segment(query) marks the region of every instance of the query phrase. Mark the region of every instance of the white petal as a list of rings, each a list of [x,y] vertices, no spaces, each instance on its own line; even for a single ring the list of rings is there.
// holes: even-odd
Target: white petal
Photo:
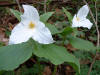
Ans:
[[[37,41],[42,44],[49,44],[54,42],[54,41],[50,32],[48,28],[45,27],[41,29],[36,29],[36,30],[33,35],[32,38],[36,41]]]
[[[87,14],[88,16],[89,10],[89,9],[87,5],[85,5],[81,8],[80,9],[77,14],[77,17],[81,18],[79,19],[86,18]]]
[[[78,21],[75,19],[74,18],[72,25],[72,27],[87,27],[85,28],[91,29],[91,28],[93,24],[87,19],[81,20],[83,21]]]
[[[35,25],[36,23],[36,28],[41,29],[45,27],[45,24],[44,23],[40,21],[36,21]]]
[[[24,14],[22,15],[21,16],[22,21],[23,20],[28,19],[35,20],[39,20],[40,19],[37,9],[32,6],[28,5],[23,5],[24,10]]]
[[[76,15],[73,17],[72,23],[72,27],[80,27],[79,21],[80,22],[79,20],[78,22]]]
[[[76,19],[76,13],[75,16],[73,18],[72,23],[72,27],[78,27],[78,21]]]
[[[25,29],[25,25],[24,27],[20,22],[12,31],[10,36],[9,43],[10,44],[16,44],[28,41],[32,36],[32,32],[26,28]]]
[[[89,29],[91,29],[91,28],[93,24],[87,19],[84,20],[80,22],[79,23],[80,27],[85,27]]]
[[[20,30],[24,28],[29,25],[29,22],[31,21],[24,20],[26,21],[21,21],[20,23],[16,25],[12,31],[13,32],[19,31]]]

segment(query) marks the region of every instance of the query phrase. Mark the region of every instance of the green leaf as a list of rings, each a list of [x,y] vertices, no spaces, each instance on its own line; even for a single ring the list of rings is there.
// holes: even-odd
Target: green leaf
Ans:
[[[37,43],[35,43],[33,52],[36,56],[41,57],[43,57],[49,60],[54,64],[57,65],[61,64],[65,62],[68,62],[79,74],[80,70],[80,66],[79,62],[72,54],[68,53],[66,49],[63,47],[52,44],[46,45],[41,45]]]
[[[49,28],[52,35],[59,33],[58,29],[53,25],[52,24],[46,23],[46,26]]]
[[[27,60],[32,56],[32,47],[30,47],[30,43],[21,43],[23,44],[10,45],[2,47],[0,47],[0,70],[12,70],[16,68],[21,64],[25,62]]]
[[[6,71],[0,71],[0,75],[4,75],[2,74]]]
[[[46,13],[45,13],[41,15],[40,16],[40,21],[44,22],[44,23],[52,16],[54,12],[48,12]]]
[[[70,23],[71,25],[72,19],[73,18],[71,14],[71,13],[67,11],[63,6],[62,8],[63,10],[66,15],[67,16]]]
[[[40,17],[40,20],[43,22],[45,22],[51,17],[54,12],[48,12],[44,14],[43,13]],[[16,10],[12,9],[10,9],[10,10],[19,21],[21,20],[20,15],[21,17],[22,13]]]
[[[95,50],[97,48],[93,45],[94,44],[89,41],[76,37],[71,36],[71,37],[68,38],[72,46],[77,49],[90,51],[91,50]]]
[[[63,29],[60,33],[64,36],[65,36],[73,32],[73,28],[69,27],[67,27]]]
[[[16,10],[12,9],[10,9],[11,13],[13,13],[16,18],[20,21],[21,21],[20,15],[21,17],[22,13]]]

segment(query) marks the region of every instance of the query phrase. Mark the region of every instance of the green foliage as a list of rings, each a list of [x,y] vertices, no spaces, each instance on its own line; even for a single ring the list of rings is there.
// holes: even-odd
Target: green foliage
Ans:
[[[34,48],[33,52],[36,56],[41,57],[43,57],[50,60],[53,64],[57,65],[61,64],[65,62],[68,62],[79,74],[80,72],[80,66],[78,61],[74,56],[67,52],[65,48],[63,47],[52,44],[47,45],[43,45],[36,43],[34,44]]]
[[[87,75],[89,68],[87,65],[82,65],[81,67],[81,71],[80,75]]]
[[[2,47],[0,47],[0,70],[12,70],[16,68],[21,64],[25,62],[27,60],[32,56],[32,48],[29,46],[31,46],[30,43],[21,43],[23,44],[10,45]]]
[[[67,52],[67,50],[63,47],[52,44],[46,45],[42,45],[35,42],[32,42],[32,40],[30,41],[29,42],[16,45],[13,45],[0,48],[1,50],[1,56],[0,56],[2,59],[0,61],[1,61],[3,62],[0,62],[0,65],[3,65],[1,66],[0,67],[1,71],[2,69],[5,70],[11,70],[16,68],[21,64],[27,60],[32,54],[32,52],[33,50],[33,54],[34,54],[39,57],[42,57],[47,59],[51,62],[56,65],[63,64],[61,63],[68,62],[79,74],[80,72],[80,66],[78,61],[77,58],[74,57],[74,56]],[[47,23],[45,22],[52,16],[53,12],[48,12],[40,16],[40,20],[45,23],[47,24],[45,25],[50,29],[52,34],[56,34],[59,33],[59,32],[56,27],[53,25]],[[60,32],[62,35],[66,35],[71,33],[72,32],[72,28],[68,27],[66,28],[62,31]],[[21,13],[15,10],[12,10],[11,8],[11,12],[16,16],[19,21],[21,20],[20,17]],[[71,22],[71,16],[68,16],[68,17]],[[14,54],[15,56],[15,52],[17,54],[16,57],[13,57]],[[6,59],[6,63],[2,63],[5,61]],[[7,55],[7,58],[4,59],[4,57],[6,57]],[[7,50],[6,52],[7,53],[3,53],[6,51],[5,50]],[[70,14],[68,13],[67,13],[68,15]],[[19,57],[20,59],[20,60],[18,59]],[[6,49],[10,49],[8,50]],[[13,61],[15,62],[12,62]]]
[[[91,31],[79,28],[74,28],[68,27],[71,25],[73,16],[72,17],[72,12],[73,14],[74,10],[78,10],[79,7],[84,4],[78,2],[78,1],[73,0],[71,1],[71,5],[67,6],[66,5],[67,9],[63,7],[62,9],[66,16],[67,16],[68,20],[69,21],[65,20],[65,18],[64,14],[58,15],[60,14],[56,15],[56,12],[54,16],[53,13],[54,12],[49,12],[45,13],[40,16],[40,20],[45,23],[45,24],[50,30],[52,34],[53,35],[57,35],[57,39],[56,44],[58,44],[62,45],[62,42],[64,45],[66,41],[67,45],[69,42],[74,48],[79,49],[78,51],[74,51],[74,55],[80,59],[81,60],[89,60],[89,63],[87,64],[81,64],[81,66],[79,64],[78,60],[71,54],[66,51],[68,50],[63,47],[52,44],[48,45],[42,45],[35,42],[30,41],[25,43],[14,45],[5,46],[3,45],[6,45],[2,42],[0,42],[0,70],[12,70],[16,68],[21,64],[28,60],[32,55],[33,52],[34,56],[39,56],[34,59],[39,60],[39,62],[49,62],[49,61],[56,65],[62,64],[62,63],[66,62],[69,64],[79,73],[80,70],[80,75],[87,75],[90,65],[91,62],[93,58],[92,59],[92,55],[95,55],[91,52],[94,51],[95,53],[96,48],[91,41],[83,40],[86,39],[85,34],[89,33],[88,39],[93,41],[94,42],[96,42],[97,38],[95,27],[96,26],[92,26],[94,27],[94,31],[92,27]],[[21,71],[21,75],[40,75],[40,72],[44,71],[43,70],[43,65],[42,65],[35,63],[31,68],[27,67],[22,68],[22,66],[20,67]],[[100,60],[96,60],[96,61],[93,66],[93,68],[91,74],[92,75],[100,75]],[[20,17],[22,13],[16,10],[11,9],[11,11],[18,20],[20,21],[21,19]],[[94,5],[93,5],[96,0],[86,0],[90,3],[89,5],[93,12],[93,15],[95,15]],[[14,71],[0,71],[0,75],[14,75]],[[51,24],[47,23],[48,19],[53,15],[54,20],[53,18],[53,22],[56,21],[55,23]],[[46,4],[48,8],[49,6],[49,4],[53,1],[51,0],[47,0]],[[100,16],[99,18],[100,14],[98,9],[98,24],[99,26]],[[0,8],[1,12],[3,13],[7,13],[6,10]],[[7,38],[10,34],[10,32],[9,31],[5,31]],[[97,10],[100,6],[99,4],[100,2],[99,0],[98,0],[97,1]],[[100,51],[100,47],[98,47],[97,50]],[[56,10],[51,8],[50,6],[50,10]],[[79,37],[81,37],[85,39],[78,38]],[[55,9],[56,5],[56,3],[54,7]],[[58,26],[59,28],[57,29],[56,27]],[[74,36],[78,36],[78,37],[72,37]],[[71,13],[68,11],[71,10]],[[42,4],[44,5],[44,1]],[[75,7],[76,9],[72,9]],[[72,34],[73,36],[69,36]],[[57,9],[59,9],[58,6]],[[46,9],[49,10],[49,8]],[[77,5],[78,3],[78,7]],[[43,10],[42,12],[44,12]],[[78,75],[77,73],[76,75]],[[87,52],[88,51],[90,52]],[[24,65],[25,67],[25,64]],[[81,68],[81,71],[80,69]]]
[[[59,33],[58,29],[53,25],[49,23],[46,23],[46,25],[50,30],[52,35]]]
[[[53,25],[49,23],[46,23],[49,18],[53,15],[54,12],[49,12],[45,13],[41,15],[40,16],[40,20],[45,23],[47,24],[46,25],[50,30],[52,35],[59,33],[58,29]]]
[[[6,30],[5,33],[8,38],[11,33],[9,30],[8,30]]]
[[[45,45],[41,45],[37,43],[33,42],[32,43],[32,39],[31,41],[25,43],[13,45],[11,45],[3,47],[0,48],[0,62],[1,60],[0,65],[0,70],[12,70],[16,68],[21,64],[25,62],[26,60],[30,58],[32,54],[32,50],[33,50],[33,54],[37,55],[35,56],[43,57],[50,60],[53,64],[57,65],[61,64],[65,62],[67,62],[72,65],[74,69],[78,72],[80,72],[80,66],[78,60],[72,55],[68,53],[64,47],[61,47],[53,44]]]
[[[67,27],[65,28],[61,31],[61,33],[64,37],[65,36],[72,33],[73,31],[74,30],[70,27]]]
[[[100,75],[100,70],[99,72],[100,66],[100,60],[98,60],[94,63],[93,68],[90,74],[91,75]],[[88,64],[82,64],[81,66],[81,70],[80,75],[87,75],[89,68]],[[76,73],[76,75],[77,75],[77,74]]]
[[[73,18],[71,14],[71,13],[67,11],[63,6],[62,8],[63,10],[66,15],[67,16],[70,23],[71,25],[72,19]]]
[[[21,21],[21,17],[20,17],[22,13],[16,10],[12,9],[10,9],[11,13],[13,13],[16,18],[20,21]]]
[[[43,23],[47,22],[48,19],[52,16],[54,12],[48,12],[46,13],[45,13],[41,15],[40,16],[40,21],[45,22]]]
[[[93,45],[94,44],[86,40],[76,37],[71,36],[67,38],[69,39],[69,41],[74,48],[82,50],[87,50],[88,51],[95,50],[97,48]]]
[[[4,46],[4,43],[2,42],[0,42],[0,47]]]
[[[89,52],[81,50],[77,51],[75,51],[74,54],[76,57],[82,60],[89,59],[87,60],[92,60],[91,55]]]
[[[6,71],[0,71],[0,75],[4,75],[2,74]]]
[[[89,66],[90,62],[92,62],[93,57],[92,59],[91,54],[92,53],[85,51],[75,51],[74,54],[77,58],[79,58],[82,63],[80,66],[80,75],[87,75],[88,71],[89,71],[90,65]],[[91,72],[90,75],[100,75],[100,70],[99,72],[100,66],[100,60],[96,60],[94,64]],[[86,62],[83,62],[81,61],[85,61]],[[77,73],[76,75],[78,75]],[[87,60],[88,61],[86,61],[86,60]]]
[[[47,13],[40,15],[40,20],[45,23],[45,21],[46,23],[48,19],[52,16],[54,12],[47,12]],[[55,26],[48,23],[46,25],[50,30],[52,34],[55,34],[59,32]],[[20,17],[22,13],[19,12],[19,11],[12,9],[11,10],[11,11],[18,20],[21,21],[21,18]]]
[[[8,14],[8,12],[5,7],[0,7],[0,18],[1,18],[6,14]]]
[[[25,67],[27,66],[23,66],[21,69],[21,75],[36,75],[40,74],[40,71],[42,74],[44,67],[44,65],[35,64],[30,68]]]
[[[0,71],[0,75],[15,75],[14,72],[15,71]]]

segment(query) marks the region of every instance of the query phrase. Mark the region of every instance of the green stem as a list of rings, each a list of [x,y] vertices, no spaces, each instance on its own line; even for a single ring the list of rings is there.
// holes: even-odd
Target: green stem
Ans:
[[[38,63],[39,75],[42,75],[41,68],[40,62],[38,60],[37,64]]]
[[[57,68],[57,64],[56,66],[55,64],[53,74],[51,75],[56,75]]]
[[[64,37],[63,35],[63,40],[62,44],[63,46],[66,39],[65,35]]]

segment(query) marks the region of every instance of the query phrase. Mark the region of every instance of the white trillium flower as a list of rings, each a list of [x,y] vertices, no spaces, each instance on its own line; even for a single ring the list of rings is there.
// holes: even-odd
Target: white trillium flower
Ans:
[[[89,9],[87,5],[85,5],[81,8],[80,9],[77,14],[76,13],[72,21],[72,27],[85,27],[89,29],[91,29],[91,28],[93,24],[89,21],[90,20],[86,18],[89,12]]]
[[[24,14],[22,15],[21,16],[21,22],[19,24],[15,26],[11,33],[9,41],[9,44],[16,44],[28,41],[30,38],[31,38],[36,41],[42,44],[49,44],[54,42],[53,38],[52,37],[51,33],[47,27],[46,28],[44,23],[40,21],[40,19],[37,9],[32,6],[28,5],[23,5],[24,10]]]

